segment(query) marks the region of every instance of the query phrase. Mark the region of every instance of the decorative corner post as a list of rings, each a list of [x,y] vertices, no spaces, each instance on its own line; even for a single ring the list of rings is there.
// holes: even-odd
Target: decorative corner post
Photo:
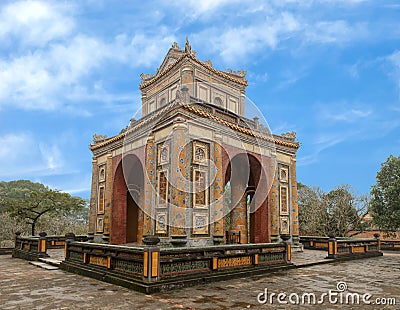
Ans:
[[[331,234],[329,235],[328,246],[328,254],[327,258],[329,258],[333,259],[337,258],[337,240],[333,234]]]
[[[285,256],[286,263],[291,263],[291,246],[290,241],[289,241],[291,236],[288,234],[281,234],[280,236],[284,243],[285,243],[286,247],[286,258]]]
[[[68,252],[68,247],[69,243],[75,241],[75,234],[73,233],[69,233],[65,234],[65,250],[64,255],[65,259],[68,259],[70,255],[69,250]]]
[[[154,235],[145,235],[142,240],[146,247],[144,252],[143,263],[143,279],[149,282],[155,281],[159,280],[160,276],[160,249],[157,245],[160,241],[159,237]]]
[[[14,246],[16,249],[17,243],[17,241],[20,237],[21,233],[22,232],[19,231],[15,232],[14,241]]]
[[[43,232],[39,233],[39,239],[38,248],[38,252],[41,253],[46,254],[47,250],[47,237],[46,239],[47,234],[46,232]]]
[[[376,233],[373,235],[376,240],[377,240],[378,248],[378,252],[382,251],[381,250],[381,245],[380,234],[378,233]]]
[[[87,238],[87,242],[92,242],[90,243],[94,242],[94,234],[88,234]]]

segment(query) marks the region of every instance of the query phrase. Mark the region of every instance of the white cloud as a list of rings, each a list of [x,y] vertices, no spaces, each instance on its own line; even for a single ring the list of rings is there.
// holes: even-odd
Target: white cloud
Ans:
[[[389,71],[389,76],[391,76],[398,90],[399,96],[399,100],[400,98],[400,50],[397,50],[390,55],[386,57],[386,60],[391,64],[391,68]]]
[[[342,20],[335,20],[333,21],[321,21],[307,25],[304,30],[304,34],[307,42],[316,43],[344,43],[348,42],[365,37],[368,35],[367,23],[362,23],[350,24],[346,21]]]
[[[67,8],[66,6],[56,2],[49,2],[28,0],[24,1],[13,2],[3,7],[0,13],[0,40],[10,36],[14,39],[20,40],[22,43],[37,46],[43,45],[50,41],[64,37],[69,34],[74,27],[74,21],[63,13]]]
[[[280,41],[285,39],[293,32],[299,29],[299,24],[292,14],[284,12],[277,15],[268,17],[267,21],[260,23],[255,23],[250,25],[227,28],[223,27],[207,29],[193,36],[195,40],[200,45],[206,44],[223,58],[226,63],[240,62],[245,57],[250,54],[258,52],[266,47],[273,49],[277,48]]]
[[[329,112],[325,114],[325,117],[329,119],[330,120],[337,122],[354,122],[360,120],[358,119],[366,118],[371,115],[372,115],[372,110],[369,109],[365,110],[353,108],[345,111],[339,112]]]
[[[290,40],[290,45],[294,46],[294,50],[301,48],[307,48],[311,45],[331,44],[340,45],[352,43],[369,37],[371,33],[367,22],[350,22],[344,19],[336,19],[330,20],[318,19],[314,16],[310,16],[308,10],[292,9],[288,7],[280,7],[276,4],[270,3],[266,7],[248,3],[239,8],[234,6],[227,8],[228,12],[232,12],[235,17],[232,21],[229,16],[225,21],[212,8],[208,14],[209,18],[213,17],[221,23],[220,27],[211,26],[191,36],[196,44],[209,46],[212,52],[218,53],[227,64],[246,61],[248,56],[256,54],[263,50],[274,50],[286,48],[282,43]],[[243,24],[237,14],[244,14],[243,19],[248,19],[249,23]],[[316,3],[312,8],[322,10]],[[255,12],[247,10],[254,7]]]
[[[161,31],[159,34],[153,36],[141,34],[136,34],[131,37],[126,34],[119,35],[115,38],[115,42],[107,46],[109,53],[109,57],[122,63],[130,64],[131,67],[148,66],[156,64],[160,65],[168,49],[176,39],[174,35],[166,34]]]
[[[243,1],[237,0],[204,0],[200,1],[196,0],[175,0],[168,3],[168,6],[172,5],[181,11],[184,16],[190,19],[204,18],[208,19],[212,17],[214,13],[220,14],[224,7],[229,6],[235,5],[237,3],[243,3]],[[165,7],[165,3],[161,2],[160,5]]]
[[[0,161],[4,163],[12,161],[24,150],[25,145],[29,147],[29,135],[25,134],[8,134],[0,137],[0,146],[1,144],[0,153]],[[1,165],[4,167],[7,165]]]
[[[88,74],[92,69],[100,64],[104,56],[100,44],[92,39],[80,36],[74,38],[68,45],[56,44],[52,45],[49,50],[37,50],[34,54],[30,53],[14,58],[9,61],[0,61],[0,99],[3,105],[11,104],[28,109],[54,109],[60,105],[62,99],[69,91],[70,87],[77,85],[81,82],[81,78]]]
[[[306,166],[318,162],[320,155],[322,152],[339,144],[346,140],[346,138],[344,135],[338,136],[334,136],[330,134],[325,135],[320,135],[315,138],[313,145],[309,145],[308,147],[311,152],[307,155],[298,158],[298,166]]]
[[[0,174],[0,178],[7,178],[12,176],[16,179],[29,177],[29,178],[48,175],[56,175],[64,173],[63,170],[65,166],[62,152],[57,144],[52,144],[40,142],[30,133],[8,133],[0,137],[0,143],[2,146],[0,149],[0,161],[6,164],[1,165]]]
[[[40,142],[39,147],[40,153],[45,165],[46,169],[53,170],[63,167],[64,163],[62,154],[57,145],[48,145],[41,143]]]
[[[147,37],[143,35],[136,35],[131,39],[126,35],[119,35],[112,43],[106,43],[100,39],[79,34],[64,42],[50,44],[48,48],[38,49],[33,53],[27,53],[8,60],[0,60],[0,105],[13,105],[25,109],[53,110],[63,105],[65,101],[77,99],[81,100],[96,99],[101,101],[110,100],[110,96],[103,97],[98,94],[95,83],[87,82],[85,78],[100,70],[108,63],[120,63],[127,64],[133,67],[150,65],[160,61],[167,48],[174,40],[173,36],[159,37]],[[121,99],[121,95],[115,95]],[[84,93],[87,97],[83,98]]]

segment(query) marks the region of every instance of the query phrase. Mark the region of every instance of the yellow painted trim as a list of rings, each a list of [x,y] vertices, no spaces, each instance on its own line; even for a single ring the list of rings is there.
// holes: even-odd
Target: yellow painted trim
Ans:
[[[287,246],[287,260],[290,261],[291,261],[291,246],[289,243]]]
[[[152,277],[158,277],[158,264],[159,256],[159,252],[152,252]]]
[[[259,264],[259,259],[258,254],[255,254],[254,257],[254,264],[257,265]]]
[[[107,257],[107,268],[110,269],[111,267],[111,257]]]
[[[218,258],[217,257],[213,257],[213,263],[212,268],[213,270],[217,270],[218,268]]]
[[[144,252],[143,263],[143,265],[144,277],[148,277],[148,252]]]
[[[86,265],[87,261],[87,253],[83,253],[83,263],[85,263]]]

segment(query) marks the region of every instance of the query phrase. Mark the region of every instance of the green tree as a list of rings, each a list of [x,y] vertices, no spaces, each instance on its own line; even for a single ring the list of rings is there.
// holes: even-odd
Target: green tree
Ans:
[[[44,215],[49,215],[58,218],[67,216],[75,212],[81,211],[84,212],[86,204],[86,201],[78,197],[72,197],[70,194],[61,192],[57,190],[53,190],[39,183],[33,183],[29,181],[21,180],[22,181],[2,182],[1,186],[2,190],[1,190],[3,198],[1,203],[3,211],[7,211],[13,217],[24,221],[31,226],[31,234],[35,236],[35,229],[38,222]]]
[[[324,196],[324,202],[326,205],[329,216],[328,230],[328,234],[333,234],[337,236],[343,237],[347,236],[350,231],[361,231],[364,229],[362,221],[362,216],[367,211],[368,203],[366,196],[356,196],[350,186],[346,185],[341,185],[334,189]]]
[[[309,187],[301,183],[298,183],[298,199],[299,215],[299,219],[300,235],[319,235],[324,236],[327,234],[327,230],[328,214],[326,208],[322,202],[323,197],[325,193],[321,189],[317,187]]]
[[[381,168],[376,177],[376,184],[372,186],[371,193],[370,210],[372,214],[374,223],[383,231],[393,231],[400,230],[400,156],[396,157],[391,154],[384,163],[382,163]]]
[[[20,199],[24,199],[29,192],[34,191],[41,191],[46,190],[46,186],[40,183],[32,182],[28,180],[15,180],[17,181],[4,182],[4,181],[0,182],[0,212],[5,210],[7,207],[7,203],[11,200]]]
[[[348,235],[352,231],[362,231],[364,228],[362,221],[362,215],[366,212],[368,204],[368,200],[366,196],[356,196],[350,186],[346,185],[341,185],[327,193],[317,187],[310,188],[303,184],[298,183],[298,197],[299,215],[300,235],[313,235],[326,236],[330,234],[343,237]]]

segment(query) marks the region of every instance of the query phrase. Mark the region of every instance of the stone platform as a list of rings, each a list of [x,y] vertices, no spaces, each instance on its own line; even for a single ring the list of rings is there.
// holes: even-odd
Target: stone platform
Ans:
[[[341,308],[350,309],[397,309],[400,302],[400,254],[387,252],[381,257],[370,258],[341,262],[332,262],[325,260],[326,252],[306,250],[302,253],[293,253],[293,261],[300,268],[256,276],[212,283],[206,285],[186,288],[165,293],[146,295],[117,286],[58,270],[49,270],[41,269],[31,265],[26,260],[14,259],[7,255],[0,257],[0,309],[7,309],[171,309],[301,309],[301,306],[279,305],[260,305],[257,301],[257,295],[267,289],[272,292],[299,292],[313,292],[317,294],[336,289],[336,284],[340,281],[346,281],[349,291],[363,293],[367,292],[373,295],[373,300],[377,297],[393,297],[397,299],[397,306],[372,306],[315,305],[311,309],[337,309]],[[321,263],[306,268],[302,267],[310,262]]]

